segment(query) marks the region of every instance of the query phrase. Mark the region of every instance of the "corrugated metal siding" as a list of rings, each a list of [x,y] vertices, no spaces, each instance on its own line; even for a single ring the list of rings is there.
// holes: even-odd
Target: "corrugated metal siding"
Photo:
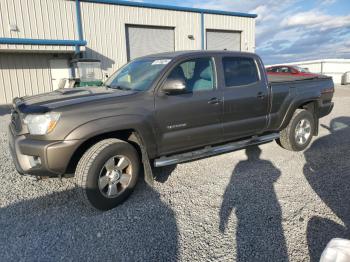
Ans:
[[[0,0],[0,37],[9,38],[21,38],[44,39],[60,39],[71,40],[78,39],[76,26],[76,20],[75,1],[57,0]],[[69,50],[73,50],[74,47],[60,46],[22,45],[9,45],[1,44],[0,49],[4,49],[35,50],[53,50],[58,51]],[[10,31],[10,24],[17,25],[19,31]]]
[[[19,96],[32,95],[44,92],[52,91],[52,85],[48,60],[53,56],[42,54],[22,54],[0,53],[0,104],[6,104],[11,103],[13,98]]]
[[[89,44],[85,49],[85,57],[101,59],[104,72],[111,73],[127,62],[126,25],[140,25],[173,27],[175,31],[175,50],[196,50],[201,49],[201,14],[192,12],[155,9],[86,2],[81,2],[81,8],[84,37]],[[75,1],[71,0],[0,0],[0,37],[11,38],[56,39],[77,40]],[[22,52],[60,52],[73,51],[75,47],[57,46],[19,45],[2,45],[0,47],[0,104],[10,103],[15,96],[31,95],[52,90],[52,86],[48,59],[53,56],[49,54],[30,54]],[[255,20],[251,18],[206,14],[204,15],[205,29],[212,29],[238,31],[242,32],[241,50],[254,52],[255,44]],[[10,24],[16,24],[19,30],[18,32],[10,32]],[[188,35],[194,35],[194,40],[189,39]]]
[[[103,70],[109,73],[113,72],[122,65],[127,62],[127,51],[125,26],[126,24],[175,27],[175,50],[196,50],[201,49],[201,14],[190,12],[163,10],[137,7],[121,6],[116,5],[82,2],[81,5],[84,36],[88,43],[86,50],[85,56],[102,60]],[[205,14],[205,29],[216,29],[236,31],[241,31],[241,51],[247,51],[254,52],[255,48],[255,20],[252,18]],[[193,35],[195,39],[191,41],[187,35]]]
[[[241,51],[255,52],[255,20],[251,18],[242,17],[228,16],[221,15],[205,14],[204,17],[204,21],[205,29],[229,30],[234,31],[241,31]]]
[[[82,2],[81,5],[84,36],[88,43],[86,50],[86,56],[94,58],[101,59],[104,71],[110,73],[114,71],[122,65],[127,62],[127,54],[125,24],[175,27],[175,50],[195,50],[201,48],[201,37],[200,14],[196,13],[164,10],[144,8]],[[193,35],[195,40],[188,39],[188,35]]]

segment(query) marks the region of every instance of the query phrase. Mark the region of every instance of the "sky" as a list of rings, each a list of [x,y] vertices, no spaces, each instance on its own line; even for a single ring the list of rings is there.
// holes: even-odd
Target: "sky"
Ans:
[[[270,64],[303,61],[316,59],[339,58],[350,58],[350,0],[260,0],[172,0],[138,0],[138,1],[161,4],[193,7],[241,12],[257,14],[256,25],[256,53],[261,56],[265,64]]]

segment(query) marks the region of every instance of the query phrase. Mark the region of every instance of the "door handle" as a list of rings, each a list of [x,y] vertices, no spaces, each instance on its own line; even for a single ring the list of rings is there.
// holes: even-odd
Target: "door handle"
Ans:
[[[208,104],[218,104],[222,101],[221,100],[215,97],[213,98],[211,98],[208,102]]]
[[[260,99],[264,99],[265,97],[265,95],[261,92],[260,92],[257,94],[257,98]]]

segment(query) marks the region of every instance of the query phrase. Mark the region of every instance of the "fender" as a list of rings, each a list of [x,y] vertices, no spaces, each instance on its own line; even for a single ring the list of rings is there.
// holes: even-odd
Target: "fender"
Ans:
[[[313,96],[313,97],[301,99],[298,99],[298,97],[296,97],[287,110],[287,111],[279,129],[281,130],[288,126],[289,123],[295,111],[303,105],[306,104],[311,103],[315,103],[315,101],[317,105],[314,109],[315,113],[318,111],[317,109],[321,103],[320,96]],[[316,115],[315,121],[317,118],[317,124],[318,122],[318,116]]]
[[[155,157],[157,152],[157,141],[151,125],[147,116],[135,115],[122,115],[110,117],[102,118],[90,121],[79,126],[69,133],[65,138],[65,140],[81,140],[85,141],[96,136],[112,132],[127,130],[133,130],[138,133],[142,140],[149,156],[151,157]]]

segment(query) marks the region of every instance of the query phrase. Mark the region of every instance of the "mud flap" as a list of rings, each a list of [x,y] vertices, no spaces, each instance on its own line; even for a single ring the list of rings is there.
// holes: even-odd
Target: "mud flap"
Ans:
[[[313,135],[314,136],[318,136],[319,132],[319,119],[317,115],[315,113],[314,115],[315,121],[315,126],[314,124],[315,128]]]
[[[146,149],[143,145],[141,137],[136,133],[134,132],[129,138],[129,140],[137,144],[140,148],[142,156],[142,161],[144,169],[144,177],[145,181],[148,185],[153,186],[154,182],[154,178],[152,169]]]

